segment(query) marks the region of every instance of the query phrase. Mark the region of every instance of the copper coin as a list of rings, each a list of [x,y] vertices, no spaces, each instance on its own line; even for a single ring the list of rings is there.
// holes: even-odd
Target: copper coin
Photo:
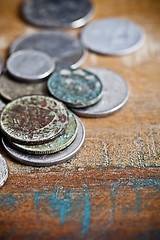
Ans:
[[[66,107],[60,102],[54,99],[54,98],[37,95],[33,95],[29,96],[25,96],[17,99],[11,102],[2,110],[0,122],[2,132],[11,140],[17,142],[27,144],[37,144],[46,142],[50,141],[64,132],[68,124],[68,111]]]

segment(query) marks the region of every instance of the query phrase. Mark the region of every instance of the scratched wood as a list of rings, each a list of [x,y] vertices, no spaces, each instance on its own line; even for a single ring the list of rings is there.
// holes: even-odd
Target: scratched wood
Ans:
[[[160,86],[160,33],[159,29],[160,23],[160,0],[153,0],[118,0],[93,0],[95,14],[93,20],[106,17],[122,17],[134,21],[144,29],[146,36],[145,44],[140,50],[127,56],[117,57],[104,56],[89,52],[87,58],[82,67],[98,66],[107,68],[115,71],[122,75],[128,83],[130,90],[130,98],[126,105],[118,112],[111,116],[98,119],[91,119],[81,118],[86,128],[86,138],[83,146],[79,153],[68,162],[54,166],[41,168],[22,165],[11,159],[0,145],[0,152],[6,158],[9,168],[9,177],[6,183],[0,190],[0,239],[110,239],[160,239],[160,177],[159,173],[160,159],[160,98],[159,94]],[[0,0],[0,54],[5,62],[8,55],[8,50],[12,41],[23,34],[31,33],[40,30],[22,21],[18,12],[22,0]],[[80,29],[67,31],[75,35],[80,34]]]

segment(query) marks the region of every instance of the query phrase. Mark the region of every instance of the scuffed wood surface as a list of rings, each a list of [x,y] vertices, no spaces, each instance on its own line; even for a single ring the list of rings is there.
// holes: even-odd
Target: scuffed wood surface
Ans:
[[[134,21],[144,29],[146,36],[145,44],[140,50],[127,56],[117,57],[104,56],[89,52],[87,58],[82,67],[98,66],[107,68],[116,71],[126,79],[130,89],[130,98],[126,105],[112,116],[98,119],[89,119],[81,118],[86,128],[86,137],[83,147],[75,157],[66,163],[50,167],[36,168],[23,165],[15,162],[7,155],[2,146],[0,146],[0,152],[6,158],[9,169],[9,177],[6,183],[0,190],[0,239],[110,239],[160,239],[160,177],[159,173],[160,159],[160,68],[160,0],[153,0],[129,0],[93,0],[95,11],[94,19],[109,17],[122,17]],[[22,21],[17,11],[22,0],[0,0],[0,54],[5,62],[9,47],[12,41],[23,34],[31,33],[40,30]],[[80,29],[67,31],[73,34],[79,34]]]

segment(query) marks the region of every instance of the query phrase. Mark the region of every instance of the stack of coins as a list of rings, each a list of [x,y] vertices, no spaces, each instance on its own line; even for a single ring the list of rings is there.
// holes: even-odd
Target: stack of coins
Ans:
[[[11,102],[2,110],[0,123],[1,125],[1,130],[4,135],[2,142],[5,148],[10,155],[17,160],[26,164],[37,166],[46,166],[69,159],[78,151],[84,142],[85,134],[84,126],[80,120],[59,101],[53,98],[39,95],[32,95],[30,96],[25,96],[17,99]]]

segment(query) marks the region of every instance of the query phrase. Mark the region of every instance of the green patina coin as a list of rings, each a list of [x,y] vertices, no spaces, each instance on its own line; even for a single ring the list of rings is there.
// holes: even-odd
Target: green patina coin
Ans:
[[[63,69],[57,72],[56,72],[49,78],[48,83],[48,88],[51,94],[56,98],[62,101],[67,105],[72,107],[79,108],[90,106],[94,104],[100,100],[102,96],[102,84],[99,78],[94,74],[90,72],[83,69]]]
[[[74,115],[70,110],[69,112],[69,122],[67,127],[62,135],[47,143],[36,145],[24,145],[12,142],[10,143],[13,145],[17,148],[23,151],[33,154],[49,154],[57,152],[69,146],[74,140],[77,134],[77,123],[76,119]]]
[[[63,133],[66,128],[68,124],[68,111],[66,107],[62,103],[58,101],[53,98],[39,95],[32,95],[30,96],[26,96],[17,99],[9,103],[2,111],[0,120],[1,128],[2,132],[12,141],[24,144],[32,144],[34,145],[51,141],[53,139]]]

